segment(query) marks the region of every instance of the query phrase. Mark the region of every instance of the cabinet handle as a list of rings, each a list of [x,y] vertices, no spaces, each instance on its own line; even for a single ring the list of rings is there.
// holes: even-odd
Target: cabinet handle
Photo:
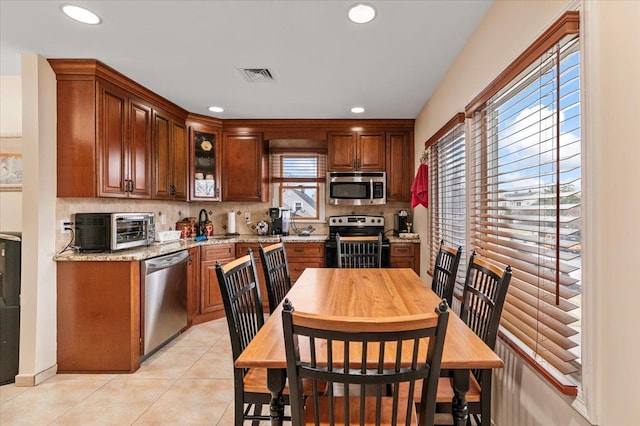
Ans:
[[[301,248],[297,248],[293,250],[297,253],[303,253],[304,251],[305,250]]]
[[[170,194],[171,196],[175,196],[176,194],[176,189],[175,185],[171,184],[170,187]]]
[[[219,193],[220,195],[220,188],[218,187],[216,188],[215,197],[218,198],[220,197]]]
[[[131,192],[131,194],[134,190],[134,185],[133,180],[129,180],[129,192]]]

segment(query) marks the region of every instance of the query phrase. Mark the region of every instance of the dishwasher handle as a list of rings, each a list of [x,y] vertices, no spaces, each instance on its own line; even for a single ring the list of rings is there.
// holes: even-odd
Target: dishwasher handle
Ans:
[[[145,275],[148,275],[159,270],[165,269],[183,262],[186,261],[189,256],[187,250],[183,250],[183,251],[159,257],[149,259],[144,261],[144,271]]]

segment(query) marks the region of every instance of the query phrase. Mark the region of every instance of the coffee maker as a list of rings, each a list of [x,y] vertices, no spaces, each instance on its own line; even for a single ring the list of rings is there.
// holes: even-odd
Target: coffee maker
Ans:
[[[409,225],[411,223],[411,219],[406,210],[403,209],[394,215],[394,235],[397,236],[401,233],[406,233],[410,232]]]
[[[269,215],[271,222],[271,235],[280,235],[287,236],[289,235],[289,231],[291,214],[290,210],[282,208],[269,208]]]

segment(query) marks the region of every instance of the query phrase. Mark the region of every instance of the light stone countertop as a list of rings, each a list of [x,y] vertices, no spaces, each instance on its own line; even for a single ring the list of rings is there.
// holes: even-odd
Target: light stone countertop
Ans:
[[[195,241],[188,239],[163,243],[154,243],[147,247],[143,247],[118,251],[110,253],[81,253],[73,251],[69,251],[54,255],[53,261],[138,261],[184,250],[194,247],[209,245],[246,242],[251,243],[261,243],[272,244],[280,242],[298,242],[302,243],[323,242],[327,239],[328,235],[296,236],[264,236],[249,234],[243,234],[234,237],[221,235],[212,237],[204,241]]]

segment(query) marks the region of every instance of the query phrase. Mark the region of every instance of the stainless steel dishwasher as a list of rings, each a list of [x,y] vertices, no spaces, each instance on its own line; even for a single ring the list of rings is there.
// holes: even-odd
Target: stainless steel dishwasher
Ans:
[[[143,345],[142,357],[146,358],[173,338],[187,325],[187,273],[188,251],[184,250],[179,252],[142,261],[141,280],[141,330]]]

